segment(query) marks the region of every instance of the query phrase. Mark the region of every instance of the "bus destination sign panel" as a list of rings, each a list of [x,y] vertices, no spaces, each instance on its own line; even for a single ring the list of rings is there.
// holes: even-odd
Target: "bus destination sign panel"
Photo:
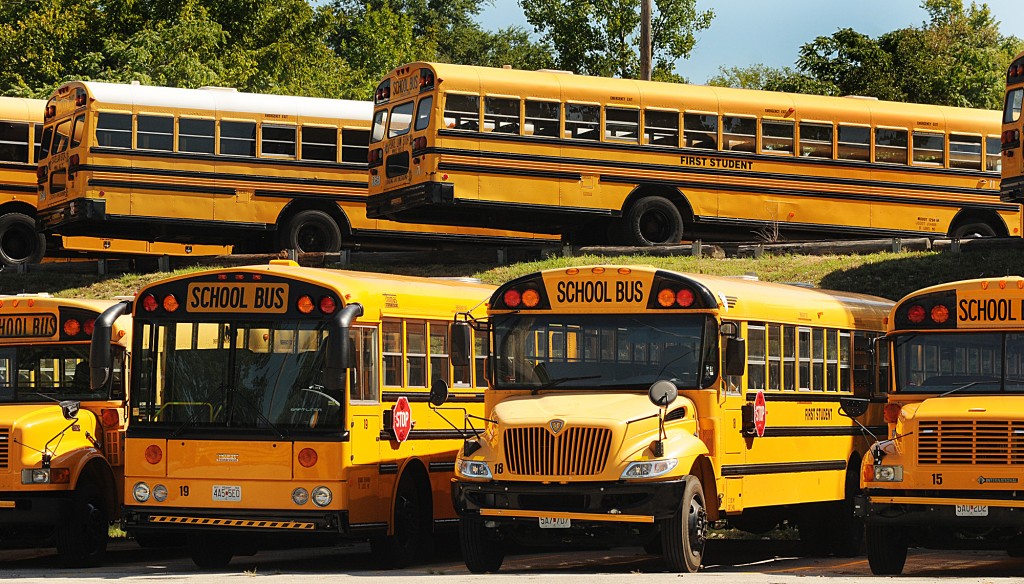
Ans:
[[[991,328],[1005,327],[1009,325],[1018,326],[1024,321],[1024,290],[998,290],[995,295],[992,290],[960,291],[957,303],[957,319],[959,323],[969,323],[972,327]]]
[[[262,283],[240,282],[229,283],[211,282],[195,282],[188,285],[186,311],[190,313],[243,313],[284,314],[288,310],[289,286],[284,283]]]
[[[600,306],[628,306],[645,307],[652,289],[653,273],[642,272],[627,274],[620,274],[614,271],[602,274],[581,274],[577,276],[560,276],[546,283],[549,293],[552,308],[564,310],[592,310]]]
[[[0,316],[0,338],[50,338],[57,334],[57,317],[52,314],[22,314],[10,316]]]

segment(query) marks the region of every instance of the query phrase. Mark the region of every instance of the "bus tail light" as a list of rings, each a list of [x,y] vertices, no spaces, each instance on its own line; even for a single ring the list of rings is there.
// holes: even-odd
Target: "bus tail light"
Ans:
[[[521,294],[518,290],[514,289],[508,289],[504,294],[503,298],[505,305],[509,308],[518,308],[521,303]]]
[[[383,162],[383,151],[380,147],[375,149],[371,149],[368,153],[368,165],[371,167],[380,166]]]
[[[80,156],[77,154],[73,154],[75,155],[70,156],[68,166],[68,172],[69,174],[77,172],[80,168]]]
[[[390,80],[384,80],[377,88],[374,95],[375,103],[376,104],[386,103],[390,98],[391,91],[390,84]]]
[[[413,140],[412,145],[412,151],[414,155],[426,149],[427,145],[427,141],[426,137],[421,136]]]
[[[163,308],[168,312],[175,312],[179,308],[179,304],[176,298],[173,294],[169,294],[164,297],[162,304]]]
[[[45,181],[48,175],[48,168],[45,166],[41,166],[37,168],[37,178],[40,182]]]
[[[923,306],[919,305],[915,305],[910,307],[907,311],[907,317],[909,321],[913,323],[918,324],[924,321],[925,317],[925,310]]]
[[[68,336],[71,337],[77,336],[81,331],[81,326],[80,322],[76,319],[71,318],[64,321],[63,328],[64,333]]]
[[[435,77],[433,71],[429,69],[421,68],[419,76],[419,88],[421,92],[432,90],[435,85]]]
[[[309,468],[315,465],[318,460],[317,452],[311,448],[303,448],[298,454],[297,459],[300,465],[305,468]]]
[[[337,308],[337,304],[335,300],[330,296],[325,296],[320,299],[319,303],[319,307],[320,311],[324,314],[333,314]]]
[[[105,408],[100,411],[101,413],[100,420],[103,427],[108,429],[118,427],[120,420],[120,416],[117,409]]]
[[[898,403],[887,403],[885,406],[883,411],[885,422],[892,425],[898,421],[902,408],[902,404]]]
[[[147,294],[143,299],[142,303],[143,309],[147,312],[155,312],[159,305],[155,297],[151,294]]]
[[[75,107],[81,107],[87,104],[87,95],[83,90],[78,90],[76,94],[75,103]]]
[[[144,455],[145,459],[149,464],[154,465],[158,464],[162,459],[162,450],[159,446],[155,445],[151,445],[146,448]]]
[[[297,301],[296,306],[299,311],[303,314],[310,314],[314,309],[314,304],[310,296],[306,295],[301,297]]]

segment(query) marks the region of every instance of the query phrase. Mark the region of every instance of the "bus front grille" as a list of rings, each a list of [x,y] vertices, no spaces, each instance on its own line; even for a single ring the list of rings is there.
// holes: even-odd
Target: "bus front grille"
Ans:
[[[608,458],[611,441],[611,430],[604,428],[569,427],[554,435],[545,427],[508,428],[504,432],[505,459],[509,472],[514,475],[541,476],[593,476],[603,472]]]
[[[9,465],[10,429],[5,427],[0,427],[0,469],[7,469]]]
[[[918,464],[1001,465],[1024,465],[1024,421],[937,421],[920,421],[918,431]]]

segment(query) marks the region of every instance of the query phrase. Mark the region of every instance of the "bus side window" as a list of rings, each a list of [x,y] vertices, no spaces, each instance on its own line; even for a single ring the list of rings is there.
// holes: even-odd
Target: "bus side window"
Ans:
[[[34,159],[30,162],[36,163],[40,160],[41,156],[44,131],[44,126],[40,123],[36,123],[33,130],[34,136]]]
[[[799,152],[801,156],[819,158],[832,158],[832,153],[833,129],[831,125],[801,122],[799,126],[800,137],[799,146]]]
[[[97,145],[114,148],[131,148],[132,116],[128,114],[101,112],[98,116],[96,135]],[[66,148],[68,137],[68,128],[64,127],[68,122],[62,122],[57,128],[59,142],[55,139],[53,153],[59,153]]]
[[[398,321],[386,321],[382,323],[383,335],[384,386],[399,387],[403,386],[403,374],[402,323]]]
[[[518,99],[488,97],[484,98],[484,132],[519,134],[520,128],[520,103]]]
[[[479,96],[473,95],[447,94],[445,98],[444,117],[444,124],[446,128],[456,130],[479,131]]]
[[[473,362],[474,372],[474,386],[480,388],[486,388],[488,384],[487,381],[487,371],[489,348],[489,338],[486,333],[478,331],[473,331],[474,341]]]
[[[346,128],[342,130],[342,153],[341,151],[342,162],[365,164],[367,161],[369,138],[369,131],[362,129],[354,129]]]
[[[296,126],[280,126],[263,124],[261,130],[261,140],[260,149],[261,155],[284,158],[294,158],[296,153]]]
[[[71,141],[71,148],[75,148],[80,146],[84,135],[85,121],[84,113],[75,117],[72,128]],[[127,148],[131,148],[131,137],[129,133],[128,137],[128,143]],[[129,117],[129,131],[130,133],[130,115]]]
[[[210,154],[214,154],[214,147],[215,121],[211,119],[179,118],[179,127],[178,151],[183,152]]]
[[[449,387],[453,386],[449,369],[450,364],[448,350],[448,322],[428,322],[429,330],[429,352],[430,374],[431,385],[434,381],[443,380]]]
[[[990,136],[986,138],[986,152],[985,157],[986,163],[985,170],[995,172],[1001,172],[1001,141],[1000,137],[994,137]]]
[[[220,155],[256,157],[256,123],[244,121],[220,121]]]
[[[331,127],[301,126],[301,145],[300,160],[313,160],[331,162],[337,162],[338,144],[338,129]],[[367,158],[366,153],[367,145],[364,141],[362,157],[355,162],[366,163]],[[345,132],[343,130],[343,141]]]
[[[866,127],[838,125],[838,140],[837,159],[869,162],[870,154],[870,129]]]
[[[525,135],[553,137],[558,137],[560,129],[560,104],[556,102],[547,102],[526,100],[525,105]]]
[[[876,128],[875,133],[875,162],[902,164],[908,164],[907,152],[908,140],[908,134],[906,130],[886,128]]]
[[[0,161],[27,163],[29,162],[28,153],[29,123],[0,122]]]
[[[137,148],[143,149],[169,152],[173,150],[174,117],[170,116],[137,115],[137,117],[137,134],[136,138]]]
[[[747,330],[747,365],[748,389],[765,389],[766,351],[766,328],[764,324],[758,324],[750,323]]]
[[[718,140],[717,136],[718,128],[718,116],[705,114],[686,113],[684,116],[684,142],[686,147],[694,148],[709,149],[713,150],[717,149]]]
[[[761,125],[762,134],[761,139],[761,150],[770,153],[793,154],[794,148],[794,136],[795,124],[789,121],[771,120],[762,120]]]
[[[951,134],[949,144],[949,159],[950,167],[964,169],[981,170],[982,146],[982,140],[981,136],[976,136],[957,134]]]
[[[379,401],[377,364],[376,329],[367,327],[355,327],[350,331],[353,341],[353,349],[356,353],[355,368],[349,370],[350,381],[350,401],[362,401],[375,402]]]
[[[644,127],[645,143],[653,145],[678,147],[679,143],[679,113],[653,110],[645,110],[644,115]]]
[[[566,103],[565,108],[565,137],[586,140],[599,140],[600,106],[593,105]]]
[[[736,116],[722,116],[722,145],[724,150],[750,152],[754,152],[756,147],[756,119]]]
[[[639,124],[640,112],[636,109],[630,109],[609,107],[605,109],[605,140],[619,141],[624,142],[635,143],[639,143]]]
[[[945,137],[944,134],[913,132],[913,163],[942,166],[944,162]]]
[[[420,99],[417,106],[414,130],[419,131],[426,129],[428,127],[432,111],[433,103],[433,95],[429,95]]]

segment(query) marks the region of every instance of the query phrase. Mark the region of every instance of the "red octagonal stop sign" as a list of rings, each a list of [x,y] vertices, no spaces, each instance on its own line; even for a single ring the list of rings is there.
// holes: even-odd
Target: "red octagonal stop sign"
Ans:
[[[392,412],[392,430],[398,442],[403,442],[408,438],[412,425],[411,409],[408,401],[405,396],[400,396]]]
[[[754,422],[756,433],[758,437],[763,437],[766,425],[766,403],[763,391],[758,391],[754,402],[753,411]]]

